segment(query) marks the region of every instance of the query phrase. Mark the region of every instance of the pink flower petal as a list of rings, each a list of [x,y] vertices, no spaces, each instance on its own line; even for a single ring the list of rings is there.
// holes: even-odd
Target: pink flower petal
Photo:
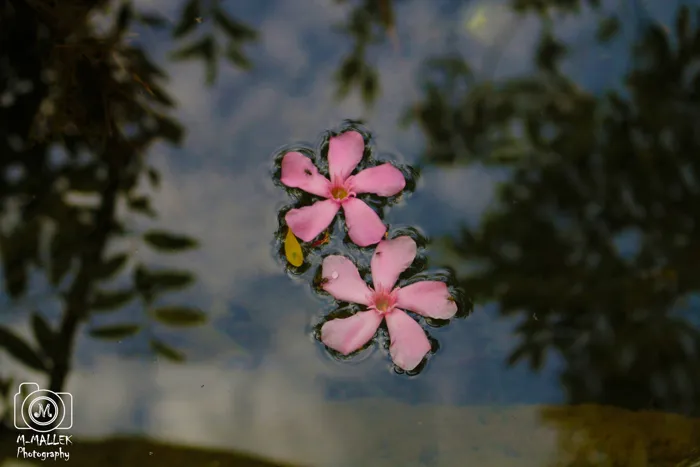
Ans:
[[[386,231],[386,227],[375,211],[362,201],[356,198],[349,198],[343,204],[348,232],[351,240],[357,245],[363,247],[378,243],[383,237]]]
[[[383,196],[392,196],[398,193],[405,188],[406,182],[405,178],[401,171],[389,163],[386,163],[381,165],[363,170],[357,174],[349,178],[348,182],[355,193],[371,193]]]
[[[329,320],[321,327],[321,340],[327,346],[339,352],[345,356],[363,347],[375,334],[382,320],[382,315],[373,310],[369,311],[359,312],[347,318]]]
[[[323,200],[302,208],[290,210],[285,217],[285,221],[296,237],[306,242],[311,241],[325,229],[329,226],[339,209],[338,204],[332,200]]]
[[[325,198],[329,197],[330,182],[320,174],[311,159],[298,152],[288,152],[283,158],[281,166],[281,179],[282,183],[289,187],[302,189],[302,190]]]
[[[409,310],[424,316],[439,319],[450,319],[457,313],[457,305],[452,299],[446,284],[439,281],[422,281],[414,283],[402,288],[398,289],[396,293],[397,302],[396,306]]]
[[[403,311],[399,309],[393,309],[395,310],[385,315],[390,338],[390,354],[395,364],[404,370],[409,371],[417,367],[426,355],[431,349],[430,343],[424,331],[418,323]]]
[[[349,131],[330,138],[328,153],[329,172],[331,176],[331,181],[337,178],[344,180],[350,175],[362,158],[364,151],[364,140],[361,134],[355,131]]]
[[[371,261],[371,270],[375,290],[382,288],[385,290],[389,290],[393,288],[400,274],[408,268],[415,258],[417,251],[417,246],[414,240],[407,236],[403,236],[390,240],[386,240],[379,243],[376,248]]]
[[[336,255],[327,256],[323,261],[322,266],[322,277],[324,281],[323,289],[337,299],[343,301],[365,305],[368,305],[371,291],[367,285],[361,278],[355,265],[347,257]]]

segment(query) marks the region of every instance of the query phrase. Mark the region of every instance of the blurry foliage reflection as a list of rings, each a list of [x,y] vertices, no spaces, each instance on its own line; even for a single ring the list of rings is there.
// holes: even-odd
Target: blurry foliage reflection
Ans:
[[[188,43],[172,53],[171,57],[176,60],[186,60],[194,58],[199,58],[205,62],[207,83],[212,84],[216,79],[218,68],[218,59],[220,55],[237,67],[246,70],[252,68],[252,62],[242,49],[245,44],[255,41],[258,36],[256,31],[230,15],[223,6],[223,2],[216,1],[212,2],[199,0],[187,0],[183,4],[180,14],[180,19],[173,29],[172,34],[174,39],[190,38]],[[152,20],[146,23],[162,28],[165,24],[165,20],[152,13],[147,19]],[[217,40],[217,31],[226,41]],[[198,31],[199,39],[191,39]]]
[[[580,405],[576,406],[546,406],[541,409],[540,416],[545,425],[556,427],[558,450],[556,460],[548,465],[552,467],[579,466],[635,466],[676,467],[697,465],[697,441],[700,437],[700,420],[687,418],[674,414],[645,411],[633,412],[611,407],[603,407],[596,405]]]
[[[653,407],[700,414],[700,328],[689,320],[699,312],[689,301],[700,291],[700,242],[694,230],[700,219],[700,168],[697,157],[700,141],[697,130],[700,76],[692,63],[700,58],[700,29],[693,28],[687,6],[677,10],[675,30],[670,33],[655,23],[643,31],[634,47],[635,66],[625,77],[626,92],[610,90],[599,96],[585,91],[557,70],[567,47],[546,34],[535,57],[539,71],[530,76],[497,83],[477,83],[469,76],[468,67],[457,58],[436,63],[426,83],[425,99],[412,112],[428,139],[427,162],[447,164],[480,162],[510,169],[513,178],[500,187],[500,206],[485,215],[478,229],[466,228],[452,246],[458,261],[474,261],[487,266],[462,277],[462,286],[482,302],[496,301],[504,315],[519,315],[519,342],[509,361],[527,360],[533,368],[541,368],[550,349],[557,352],[565,359],[561,379],[572,403],[591,401],[633,408]],[[632,256],[618,249],[618,243],[624,237],[640,239]]]
[[[349,5],[348,18],[340,27],[340,31],[350,37],[353,45],[350,52],[344,56],[335,74],[338,98],[344,98],[353,90],[359,91],[365,104],[370,107],[381,93],[381,77],[371,58],[371,48],[386,44],[387,40],[391,42],[396,53],[400,53],[399,31],[410,34],[410,29],[402,30],[399,26],[398,9],[406,0],[334,0],[338,4]],[[509,6],[515,12],[521,15],[535,13],[542,21],[546,29],[551,31],[556,19],[566,15],[577,14],[586,9],[598,12],[597,39],[602,43],[608,42],[619,33],[621,26],[620,16],[629,14],[628,8],[636,14],[640,14],[639,10],[646,10],[646,0],[621,0],[616,3],[614,11],[603,11],[600,0],[507,0],[503,2],[495,1],[476,2],[472,20],[477,24],[488,19],[483,16],[497,15],[501,4]],[[542,43],[542,47],[558,47],[557,41],[550,35],[546,35]],[[442,5],[448,8],[461,8],[468,5],[472,2],[454,1]],[[489,61],[498,62],[499,51],[489,55]],[[506,32],[504,39],[512,37]],[[615,11],[622,7],[622,13]],[[551,56],[554,49],[549,51]]]
[[[336,78],[338,85],[338,97],[344,98],[354,89],[359,90],[365,104],[371,105],[380,93],[380,78],[377,70],[368,59],[369,49],[374,45],[381,44],[389,37],[394,43],[394,47],[398,50],[398,38],[395,26],[395,4],[401,2],[394,0],[334,0],[341,5],[351,3],[347,21],[340,27],[341,31],[351,37],[353,44],[351,51],[342,60],[336,74]]]
[[[154,142],[163,140],[176,145],[182,141],[183,129],[170,114],[174,104],[162,85],[166,74],[148,59],[144,49],[127,41],[131,20],[145,17],[133,11],[128,2],[120,7],[111,28],[103,34],[87,19],[94,9],[109,6],[104,2],[49,2],[34,0],[0,0],[0,251],[5,292],[23,309],[23,297],[31,296],[30,283],[38,273],[44,275],[63,307],[56,321],[44,310],[33,309],[27,316],[33,335],[29,343],[6,327],[0,327],[0,347],[20,363],[47,376],[49,390],[61,390],[69,373],[76,335],[86,328],[92,337],[119,341],[140,334],[147,339],[153,352],[171,361],[183,361],[184,354],[163,341],[160,326],[189,326],[204,323],[207,315],[198,309],[179,305],[162,306],[160,299],[167,293],[191,286],[196,277],[188,270],[155,269],[138,261],[139,242],[159,253],[176,253],[195,248],[199,242],[186,236],[153,228],[137,232],[131,229],[136,216],[157,217],[143,182],[157,190],[161,174],[148,163],[147,152]],[[148,313],[145,317],[130,315],[120,320],[108,315],[136,302]],[[13,393],[16,387],[7,374],[2,374],[4,394]],[[98,325],[106,320],[112,325]]]

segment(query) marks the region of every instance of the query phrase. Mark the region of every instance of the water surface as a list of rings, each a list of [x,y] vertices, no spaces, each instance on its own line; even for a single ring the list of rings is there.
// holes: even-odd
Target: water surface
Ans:
[[[336,466],[680,465],[700,444],[700,345],[698,211],[698,131],[700,28],[697,1],[626,0],[599,2],[326,0],[231,2],[137,0],[123,14],[119,2],[43,2],[36,0],[0,0],[0,232],[2,327],[20,338],[0,334],[0,373],[7,400],[0,461],[17,466],[12,402],[20,381],[32,381],[47,389],[71,392],[74,402],[72,462],[87,465],[175,465],[237,465],[235,455],[252,455],[276,465]],[[415,189],[384,212],[390,231],[413,226],[427,238],[427,269],[452,271],[472,306],[447,326],[427,329],[440,346],[417,377],[397,373],[382,346],[374,346],[350,361],[338,361],[312,336],[312,329],[335,305],[310,287],[321,254],[310,255],[308,272],[299,275],[278,255],[278,214],[291,200],[272,180],[274,155],[288,144],[318,145],[323,133],[349,120],[363,123],[379,156],[413,166],[419,174]],[[158,321],[154,309],[185,306],[190,312]],[[176,445],[175,452],[148,440]]]

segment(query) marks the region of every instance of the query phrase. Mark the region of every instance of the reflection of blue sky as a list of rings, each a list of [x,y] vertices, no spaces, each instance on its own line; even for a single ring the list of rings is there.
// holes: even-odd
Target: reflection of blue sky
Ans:
[[[626,229],[616,235],[613,239],[613,243],[620,257],[627,261],[633,261],[641,247],[642,237],[642,232],[638,229]]]
[[[430,238],[450,234],[456,234],[462,223],[476,226],[481,213],[493,202],[495,184],[508,178],[504,171],[498,171],[475,165],[468,167],[455,167],[449,170],[429,166],[423,169],[416,192],[410,196],[409,200],[388,212],[386,218],[389,223],[421,226]]]
[[[309,328],[323,304],[305,285],[290,279],[272,257],[271,246],[279,206],[285,202],[284,193],[271,186],[268,175],[272,154],[282,145],[301,140],[314,142],[319,133],[346,118],[364,117],[376,136],[379,151],[391,152],[408,162],[416,162],[423,143],[417,128],[400,129],[396,122],[406,103],[420,96],[415,73],[428,55],[456,49],[477,64],[494,51],[494,40],[516,20],[519,27],[502,51],[495,76],[527,72],[538,23],[533,19],[491,18],[490,36],[469,35],[464,28],[464,14],[453,20],[454,2],[408,2],[397,11],[402,54],[385,47],[372,54],[382,76],[383,94],[373,110],[365,111],[356,95],[341,103],[333,102],[333,70],[350,46],[346,38],[329,34],[331,24],[343,18],[343,9],[326,0],[288,2],[269,0],[235,8],[234,14],[261,29],[262,41],[249,49],[257,67],[247,75],[222,66],[216,87],[203,88],[203,70],[199,63],[165,65],[171,76],[169,88],[180,103],[178,114],[189,129],[184,147],[176,150],[158,147],[151,157],[164,172],[163,190],[155,195],[160,225],[201,238],[201,250],[174,258],[161,258],[139,250],[139,258],[145,262],[194,268],[201,280],[193,290],[166,299],[190,302],[211,312],[211,324],[201,329],[169,331],[157,328],[153,331],[187,352],[191,363],[180,367],[152,361],[145,336],[120,344],[100,343],[81,335],[77,343],[76,368],[68,388],[76,394],[76,432],[100,435],[117,431],[144,432],[170,439],[248,449],[283,458],[335,466],[334,458],[365,459],[345,446],[370,437],[385,439],[370,422],[374,407],[348,412],[332,404],[350,399],[370,398],[387,402],[386,416],[410,409],[394,401],[440,405],[525,403],[560,401],[554,361],[538,376],[521,367],[506,369],[503,362],[512,347],[512,321],[499,321],[494,307],[478,308],[471,318],[431,332],[442,346],[423,374],[410,380],[391,374],[385,352],[371,351],[360,364],[340,364],[330,359],[309,336]],[[387,214],[389,223],[419,226],[431,237],[454,233],[462,222],[474,224],[493,198],[494,183],[503,177],[480,167],[453,169],[425,168],[417,192]],[[626,65],[619,55],[626,48],[623,40],[605,50],[591,46],[594,14],[562,21],[558,28],[580,48],[567,63],[567,70],[593,91],[610,85]],[[168,38],[152,31],[141,31],[154,56],[162,58],[172,45]],[[137,303],[117,315],[99,317],[101,324],[143,316]],[[59,309],[46,307],[47,287],[36,281],[34,305],[55,316]],[[141,0],[174,19],[173,2]],[[425,445],[439,441],[440,431],[425,433]],[[21,326],[25,317],[18,312],[3,318]],[[622,239],[620,249],[632,248],[630,239]],[[668,10],[653,10],[668,19]],[[136,227],[149,225],[134,219]]]

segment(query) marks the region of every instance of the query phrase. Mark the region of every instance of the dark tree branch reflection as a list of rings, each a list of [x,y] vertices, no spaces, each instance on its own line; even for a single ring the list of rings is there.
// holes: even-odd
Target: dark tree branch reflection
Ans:
[[[208,84],[213,84],[217,76],[218,68],[218,60],[220,56],[224,58],[234,66],[246,70],[253,66],[252,62],[243,50],[245,45],[258,39],[257,31],[230,15],[220,1],[187,0],[182,7],[179,20],[172,30],[173,38],[178,39],[190,38],[189,43],[182,46],[171,55],[174,60],[187,60],[198,57],[204,61],[206,70],[206,80]],[[200,39],[190,39],[199,31]],[[164,22],[159,19],[154,22],[159,26]],[[218,40],[219,37],[225,37],[225,41]]]
[[[396,33],[395,18],[395,4],[400,3],[395,0],[361,0],[357,1],[335,0],[339,4],[353,3],[348,15],[348,20],[340,27],[340,31],[348,35],[352,40],[353,45],[351,51],[343,57],[335,76],[337,84],[337,93],[339,98],[344,98],[353,90],[359,90],[366,106],[371,106],[378,96],[381,90],[380,77],[376,68],[368,57],[371,47],[385,42],[388,37],[393,42],[396,49],[398,45],[398,37]]]
[[[685,7],[678,10],[675,31],[670,35],[659,25],[650,25],[634,48],[636,68],[625,76],[625,91],[610,90],[603,95],[590,94],[558,71],[558,62],[566,46],[545,35],[535,58],[540,71],[533,76],[496,83],[476,83],[470,78],[467,66],[452,58],[432,70],[440,79],[428,79],[425,99],[411,111],[430,141],[425,156],[428,162],[450,164],[481,162],[510,169],[513,178],[500,188],[500,206],[487,214],[478,229],[467,229],[453,242],[454,254],[466,261],[474,261],[486,266],[461,279],[463,287],[481,301],[497,301],[503,314],[521,316],[517,332],[521,340],[511,355],[510,364],[526,359],[534,369],[543,365],[549,350],[558,352],[566,362],[561,377],[571,403],[592,401],[632,408],[655,407],[692,413],[700,413],[700,331],[696,299],[700,286],[700,239],[692,233],[700,219],[699,138],[697,128],[700,81],[694,62],[700,58],[700,29],[690,27],[690,11]]]
[[[157,189],[161,175],[148,161],[148,150],[157,140],[180,145],[184,131],[171,114],[174,103],[162,85],[166,74],[150,60],[142,48],[129,42],[127,32],[134,18],[144,19],[126,3],[117,12],[113,26],[105,33],[99,33],[87,19],[94,9],[108,6],[106,2],[55,2],[32,0],[0,0],[0,254],[2,261],[2,277],[6,293],[18,303],[31,292],[29,283],[39,274],[44,275],[62,306],[58,321],[39,309],[26,314],[34,336],[29,342],[6,327],[0,327],[0,348],[20,363],[47,376],[50,390],[61,391],[69,375],[76,337],[85,330],[94,338],[120,341],[139,334],[145,336],[153,353],[170,360],[182,361],[186,356],[165,341],[161,327],[202,324],[207,318],[203,311],[185,306],[162,306],[160,299],[164,294],[190,286],[196,277],[187,270],[154,269],[139,261],[134,241],[161,253],[175,253],[197,247],[197,240],[155,228],[132,232],[134,216],[157,217],[148,193],[141,188],[144,180]],[[16,391],[16,385],[3,373],[3,395]],[[125,307],[138,305],[146,311],[144,318],[125,311]],[[106,313],[110,313],[109,325],[100,324]],[[110,316],[122,310],[120,321]]]

